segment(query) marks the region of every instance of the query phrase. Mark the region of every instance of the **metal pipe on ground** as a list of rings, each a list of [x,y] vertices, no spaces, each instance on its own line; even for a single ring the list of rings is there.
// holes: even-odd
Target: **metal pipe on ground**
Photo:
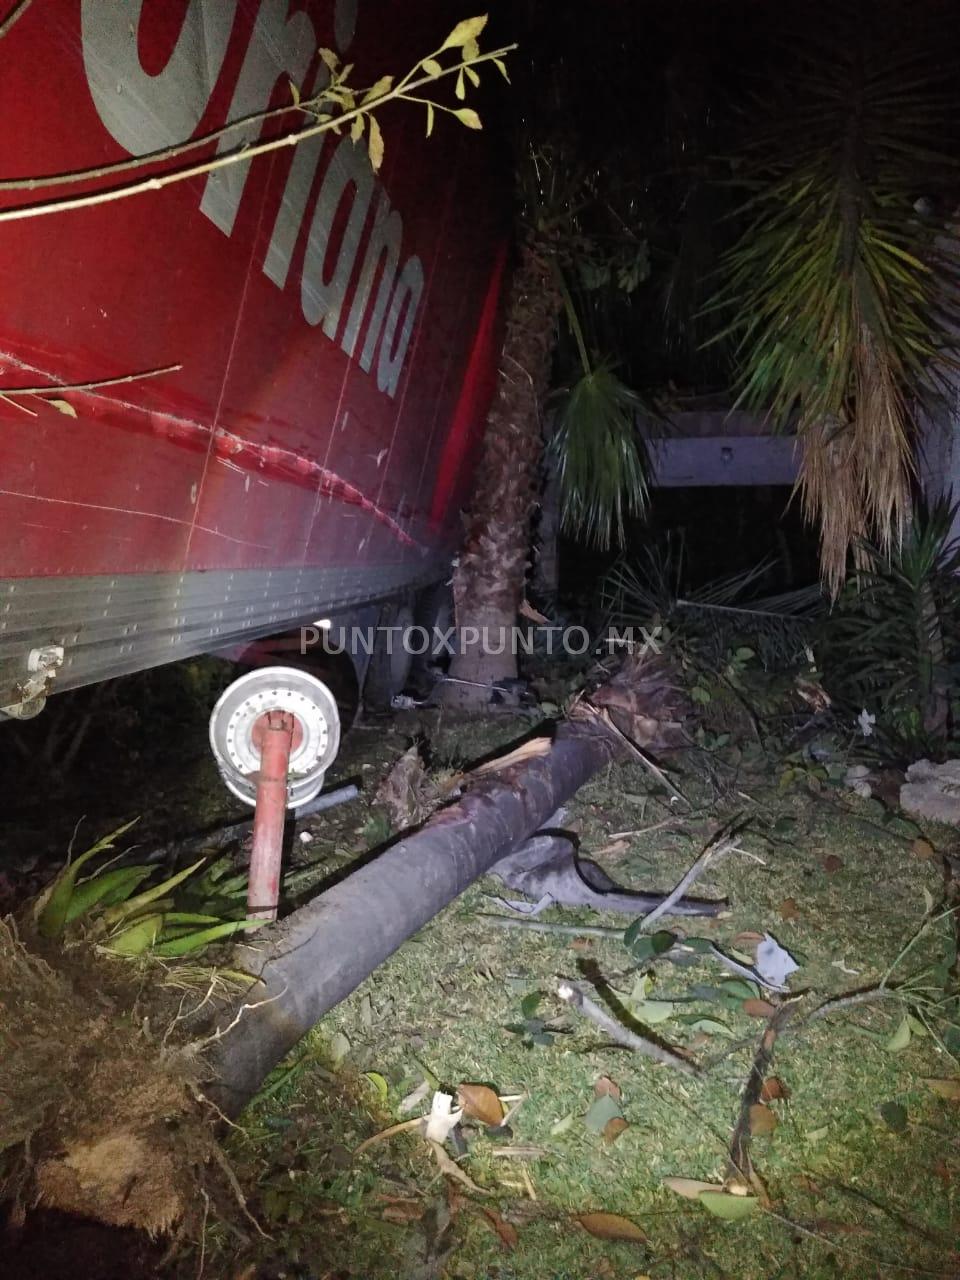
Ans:
[[[348,996],[372,971],[499,860],[539,829],[595,772],[619,754],[620,746],[599,723],[568,721],[558,727],[550,750],[477,782],[455,804],[436,813],[425,826],[360,866],[357,870],[276,925],[264,927],[238,950],[237,964],[260,980],[218,1017],[210,1050],[213,1077],[206,1092],[227,1115],[236,1115],[259,1088],[266,1076],[325,1013]]]
[[[254,741],[261,751],[252,839],[248,886],[247,919],[276,920],[279,899],[289,763],[298,722],[290,712],[270,711],[264,715],[254,728]]]

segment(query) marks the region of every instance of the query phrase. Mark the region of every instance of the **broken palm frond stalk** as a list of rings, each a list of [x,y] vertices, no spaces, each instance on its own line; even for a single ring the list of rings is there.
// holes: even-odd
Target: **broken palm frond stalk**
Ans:
[[[730,1175],[727,1181],[738,1180],[744,1189],[756,1189],[758,1181],[754,1176],[749,1151],[751,1136],[752,1108],[760,1103],[762,1089],[772,1058],[778,1036],[799,1008],[799,996],[780,1005],[770,1017],[760,1038],[747,1080],[743,1089],[738,1117],[731,1140],[729,1157]]]
[[[714,839],[705,849],[667,897],[642,919],[641,930],[645,931],[665,914],[683,897],[687,890],[711,864],[715,864],[730,852],[742,852],[739,845],[741,827],[729,836]]]
[[[701,1072],[697,1064],[680,1053],[638,1035],[618,1021],[598,1004],[592,1000],[576,985],[568,980],[562,979],[557,986],[557,996],[596,1025],[620,1045],[690,1076],[699,1076]]]

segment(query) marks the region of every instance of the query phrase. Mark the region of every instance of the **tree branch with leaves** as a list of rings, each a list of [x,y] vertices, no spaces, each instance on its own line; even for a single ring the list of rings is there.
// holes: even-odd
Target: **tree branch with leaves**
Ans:
[[[327,84],[310,98],[301,98],[299,90],[291,84],[291,105],[236,120],[214,132],[159,151],[96,168],[0,181],[0,192],[66,186],[120,175],[183,157],[236,130],[276,119],[296,110],[311,122],[298,129],[251,145],[243,145],[215,157],[122,184],[76,196],[0,209],[0,223],[26,219],[117,201],[153,191],[250,160],[328,132],[340,134],[347,128],[356,142],[366,136],[371,165],[376,171],[383,163],[385,144],[377,113],[389,103],[405,101],[426,107],[426,133],[432,132],[436,111],[448,114],[470,129],[482,129],[482,120],[473,108],[450,106],[419,92],[455,76],[455,97],[464,101],[467,83],[479,85],[478,67],[490,63],[508,80],[505,58],[516,46],[511,44],[483,53],[478,40],[487,22],[486,14],[460,21],[439,47],[417,62],[399,81],[388,74],[365,88],[354,87],[350,82],[354,67],[342,64],[333,50],[319,49],[319,55],[330,73]]]

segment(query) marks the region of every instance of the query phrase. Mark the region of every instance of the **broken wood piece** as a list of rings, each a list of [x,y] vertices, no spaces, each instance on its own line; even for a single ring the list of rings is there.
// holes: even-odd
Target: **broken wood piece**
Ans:
[[[697,1064],[680,1053],[638,1035],[622,1024],[589,997],[577,985],[563,978],[557,986],[557,995],[566,1003],[581,1013],[621,1045],[690,1076],[698,1077],[701,1073]]]

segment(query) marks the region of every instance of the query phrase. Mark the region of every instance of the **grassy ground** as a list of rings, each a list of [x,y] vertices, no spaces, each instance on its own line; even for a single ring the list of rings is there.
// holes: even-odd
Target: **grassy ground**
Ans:
[[[723,1221],[663,1185],[671,1175],[722,1183],[741,1096],[765,1020],[746,1013],[723,968],[704,954],[692,966],[633,960],[620,939],[500,929],[483,918],[500,886],[491,879],[474,887],[410,941],[314,1030],[244,1115],[230,1145],[264,1238],[239,1248],[210,1225],[203,1262],[207,1275],[507,1280],[727,1276],[748,1280],[784,1277],[959,1275],[956,1241],[960,1174],[960,1104],[931,1089],[928,1079],[957,1079],[957,1062],[906,1013],[929,1008],[918,988],[948,953],[949,919],[930,926],[893,971],[912,995],[848,1007],[779,1038],[770,1069],[790,1096],[770,1103],[779,1123],[750,1146],[765,1203],[742,1222]],[[907,823],[801,772],[783,789],[774,763],[758,754],[751,769],[722,752],[687,757],[681,785],[693,808],[678,813],[637,764],[614,765],[583,788],[569,807],[568,825],[615,879],[635,887],[670,889],[723,820],[748,819],[742,847],[707,874],[697,891],[729,899],[730,914],[715,922],[684,921],[687,930],[751,959],[744,932],[771,933],[801,963],[790,989],[810,992],[804,1010],[828,996],[870,987],[884,977],[943,890],[940,861]],[[416,1133],[402,1132],[355,1154],[357,1144],[409,1115],[399,1104],[425,1080],[449,1088],[472,1081],[523,1098],[500,1136],[471,1124],[460,1164],[477,1191],[441,1174],[429,1145]],[[362,775],[369,791],[416,734],[427,737],[435,764],[454,765],[522,735],[528,723],[502,717],[466,726],[433,715],[355,733],[339,772]],[[646,1017],[663,1017],[646,1033],[688,1050],[711,1069],[693,1080],[619,1047],[555,997],[558,975],[604,980],[628,1005],[648,973]],[[358,801],[310,824],[313,839],[297,851],[329,872],[385,837],[384,819]],[[615,1083],[625,1127],[612,1143],[587,1123],[599,1079]],[[643,1230],[647,1244],[597,1238],[576,1220],[597,1210],[622,1216]],[[542,921],[623,927],[625,920],[550,907]],[[534,1015],[559,1030],[545,1046],[512,1029]],[[929,832],[938,851],[953,837]],[[536,1013],[522,1000],[539,992]]]

